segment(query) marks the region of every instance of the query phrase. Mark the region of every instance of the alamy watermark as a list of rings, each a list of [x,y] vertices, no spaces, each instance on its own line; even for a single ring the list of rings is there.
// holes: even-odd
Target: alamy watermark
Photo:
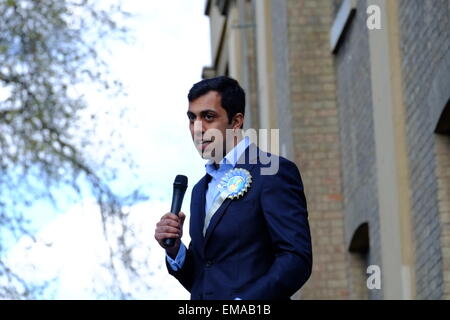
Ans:
[[[377,289],[381,289],[381,268],[377,265],[369,265],[367,268],[366,273],[369,274],[368,279],[367,277],[366,285],[369,290]]]
[[[366,12],[368,16],[366,21],[366,25],[369,30],[379,30],[382,28],[381,19],[381,8],[377,5],[369,5],[367,8]]]

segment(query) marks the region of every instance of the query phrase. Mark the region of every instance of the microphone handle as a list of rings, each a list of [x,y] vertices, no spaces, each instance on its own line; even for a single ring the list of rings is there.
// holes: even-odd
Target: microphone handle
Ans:
[[[167,238],[163,240],[163,243],[165,247],[173,247],[175,244],[175,240],[177,239],[171,238]]]
[[[175,190],[173,196],[170,212],[175,214],[178,216],[179,213],[181,209],[184,194],[185,193],[180,190]]]
[[[172,201],[171,208],[170,212],[175,214],[178,216],[179,213],[181,209],[184,194],[181,190],[175,189],[173,195]],[[173,247],[175,244],[176,239],[174,238],[167,238],[163,240],[163,243],[165,247]]]

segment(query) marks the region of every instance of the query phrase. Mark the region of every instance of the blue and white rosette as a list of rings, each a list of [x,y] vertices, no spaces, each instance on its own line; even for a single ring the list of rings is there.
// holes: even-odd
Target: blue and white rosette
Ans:
[[[252,178],[250,174],[246,169],[240,168],[236,168],[227,172],[220,182],[219,187],[223,192],[227,194],[227,198],[233,199],[237,199],[245,194],[249,188],[252,181]]]
[[[237,199],[245,194],[248,190],[252,181],[252,178],[250,174],[246,169],[240,168],[235,168],[228,171],[224,176],[218,186],[220,193],[216,198],[212,205],[206,213],[205,221],[203,231],[203,235],[205,235],[211,219],[213,215],[227,198],[232,199]]]

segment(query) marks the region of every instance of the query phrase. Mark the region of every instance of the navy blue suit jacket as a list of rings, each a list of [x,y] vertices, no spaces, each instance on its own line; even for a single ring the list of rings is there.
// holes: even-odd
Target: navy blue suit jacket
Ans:
[[[275,299],[289,299],[309,278],[312,268],[312,251],[306,201],[299,171],[294,163],[282,157],[278,157],[279,169],[275,175],[261,175],[261,151],[252,143],[244,153],[246,163],[235,166],[249,170],[253,181],[247,192],[239,199],[226,199],[213,216],[204,237],[202,232],[205,218],[205,194],[210,177],[207,173],[193,188],[191,201],[190,234],[191,238],[183,268],[174,272],[167,263],[169,273],[176,277],[191,294],[191,299],[233,299],[237,297],[246,300]],[[276,156],[264,153],[267,156]]]

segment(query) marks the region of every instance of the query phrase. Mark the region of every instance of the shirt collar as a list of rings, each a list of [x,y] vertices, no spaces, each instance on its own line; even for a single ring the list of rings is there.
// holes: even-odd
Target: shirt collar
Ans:
[[[212,175],[219,170],[223,168],[231,168],[235,166],[238,160],[244,152],[249,145],[250,141],[248,137],[244,137],[233,149],[229,151],[225,157],[219,162],[219,169],[216,169],[212,160],[207,162],[205,165],[206,172],[211,175]]]

